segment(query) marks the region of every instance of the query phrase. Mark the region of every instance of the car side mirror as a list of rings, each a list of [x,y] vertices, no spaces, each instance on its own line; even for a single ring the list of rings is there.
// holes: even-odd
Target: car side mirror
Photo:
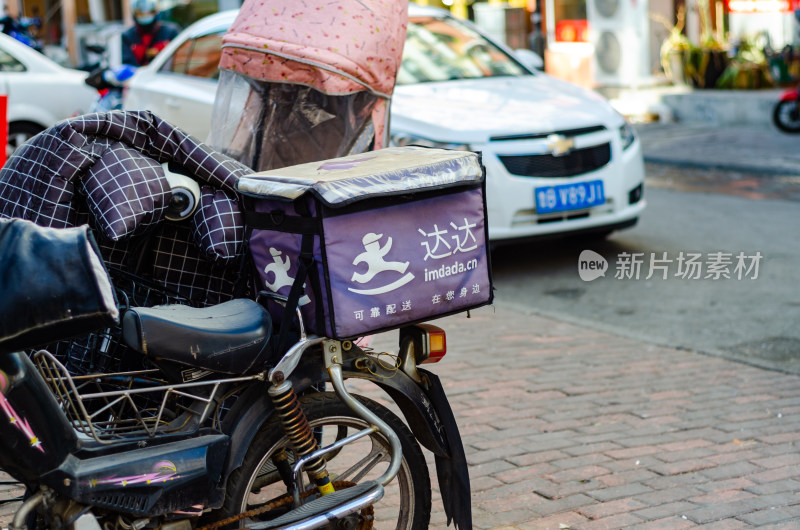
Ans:
[[[544,67],[544,61],[540,55],[528,49],[517,49],[513,51],[516,59],[526,67],[532,70],[542,70]]]

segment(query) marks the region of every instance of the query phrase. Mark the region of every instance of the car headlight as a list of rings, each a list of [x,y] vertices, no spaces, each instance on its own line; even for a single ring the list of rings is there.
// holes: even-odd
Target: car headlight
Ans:
[[[413,135],[404,133],[391,134],[390,142],[392,146],[404,147],[405,146],[418,146],[452,150],[469,151],[471,147],[467,144],[439,142]]]
[[[619,129],[620,137],[623,150],[624,150],[631,146],[634,142],[636,137],[635,132],[632,126],[626,121]]]

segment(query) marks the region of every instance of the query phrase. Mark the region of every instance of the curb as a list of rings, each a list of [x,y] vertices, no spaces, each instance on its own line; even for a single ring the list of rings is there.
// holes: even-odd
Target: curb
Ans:
[[[689,169],[711,170],[735,172],[766,175],[800,175],[800,167],[780,167],[759,166],[746,164],[728,163],[719,161],[713,162],[705,162],[690,160],[677,160],[665,157],[645,155],[644,160],[645,163]]]
[[[629,329],[573,316],[567,313],[542,311],[534,308],[522,306],[512,302],[499,302],[495,300],[492,305],[507,310],[519,313],[562,322],[631,340],[637,341],[647,344],[726,360],[744,365],[787,375],[800,375],[800,371],[782,369],[769,362],[759,363],[743,359],[723,350],[711,349],[697,349],[682,345],[669,344],[655,340],[643,334],[638,333]]]

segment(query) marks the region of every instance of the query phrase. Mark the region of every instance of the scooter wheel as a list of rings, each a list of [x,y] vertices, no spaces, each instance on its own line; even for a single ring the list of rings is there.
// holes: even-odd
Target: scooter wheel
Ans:
[[[415,530],[428,528],[431,509],[431,491],[429,474],[425,458],[413,434],[397,416],[381,405],[358,395],[359,400],[385,421],[400,438],[403,456],[399,473],[386,487],[384,498],[374,504],[374,528],[394,528],[398,530]],[[256,436],[240,467],[231,474],[228,480],[224,507],[213,515],[217,521],[241,513],[287,495],[287,490],[271,458],[281,449],[287,448],[288,441],[276,417],[265,424]],[[383,473],[389,462],[389,442],[378,432],[346,446],[327,456],[326,467],[332,480],[355,481],[360,482],[375,479]],[[316,393],[302,396],[300,402],[310,425],[324,446],[368,427],[367,423],[357,415],[333,393]],[[256,521],[245,519],[239,522],[241,528]],[[293,453],[288,449],[290,464],[294,461]]]
[[[795,100],[787,100],[778,102],[773,111],[773,121],[777,128],[784,132],[794,134],[800,133],[800,104]]]

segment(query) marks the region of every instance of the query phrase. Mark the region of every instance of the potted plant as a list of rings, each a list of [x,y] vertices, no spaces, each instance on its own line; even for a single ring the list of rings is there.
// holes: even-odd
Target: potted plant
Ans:
[[[716,36],[711,28],[710,5],[709,0],[698,0],[698,9],[700,17],[701,41],[699,46],[691,46],[685,65],[685,73],[695,87],[702,88],[714,88],[728,65],[727,43]]]
[[[730,61],[725,71],[717,82],[717,88],[740,89],[759,89],[773,86],[775,81],[770,74],[768,60],[763,48],[756,38],[750,37],[745,37],[736,48],[736,54]]]

